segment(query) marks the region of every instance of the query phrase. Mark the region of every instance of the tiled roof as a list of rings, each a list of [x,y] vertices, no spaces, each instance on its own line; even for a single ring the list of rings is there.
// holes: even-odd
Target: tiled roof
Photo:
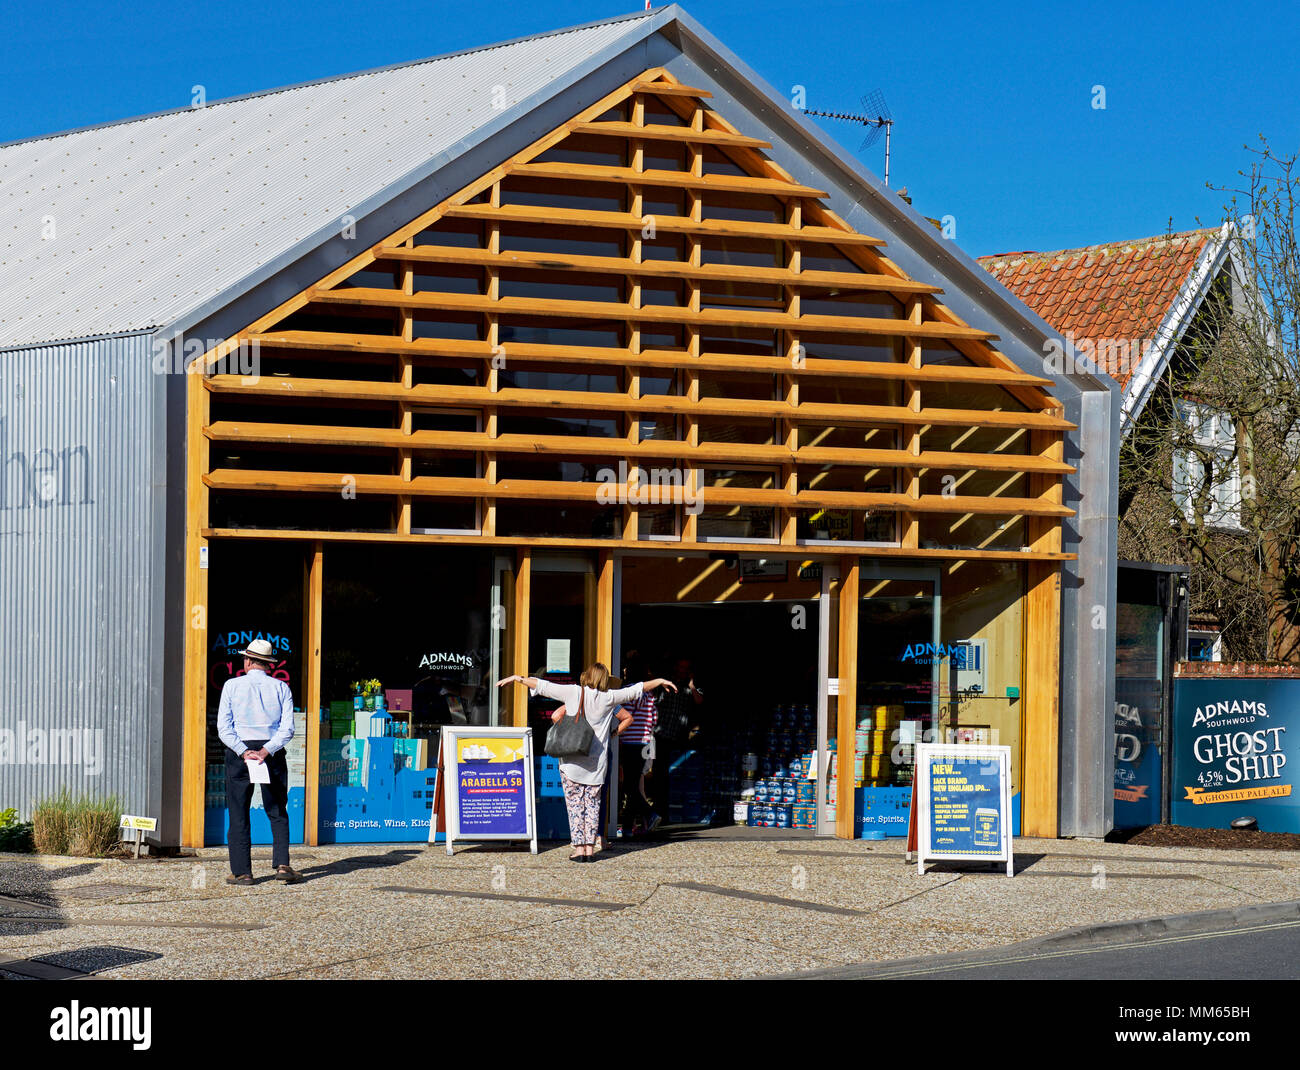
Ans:
[[[977,258],[982,266],[1062,335],[1072,334],[1076,343],[1085,339],[1153,339],[1205,248],[1218,234],[1217,227],[1180,233],[1050,252],[1015,252]],[[1124,389],[1133,371],[1130,365],[1104,368]]]

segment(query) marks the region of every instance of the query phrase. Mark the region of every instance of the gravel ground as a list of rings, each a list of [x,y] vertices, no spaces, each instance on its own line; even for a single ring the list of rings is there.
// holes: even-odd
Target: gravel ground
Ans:
[[[524,850],[462,847],[454,857],[418,846],[314,847],[292,857],[305,880],[290,887],[271,880],[269,858],[255,863],[256,886],[227,887],[224,851],[208,848],[197,857],[135,862],[0,855],[0,963],[35,958],[119,978],[549,978],[588,977],[731,978],[977,949],[1034,938],[1078,925],[1300,899],[1300,855],[1267,850],[1231,852],[1084,841],[1017,840],[1017,877],[979,866],[933,866],[922,876],[903,863],[900,842],[686,840],[605,853],[592,865],[571,865],[564,846],[545,847],[537,857]],[[577,905],[519,901],[503,895],[580,900]],[[435,889],[471,895],[438,895],[387,889]]]

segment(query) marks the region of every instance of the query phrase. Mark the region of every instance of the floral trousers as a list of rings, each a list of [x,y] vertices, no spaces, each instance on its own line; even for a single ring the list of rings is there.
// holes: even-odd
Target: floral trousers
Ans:
[[[561,774],[561,779],[567,807],[571,836],[571,842],[573,846],[593,845],[599,832],[599,813],[601,796],[604,786],[599,784],[591,785],[578,783]]]

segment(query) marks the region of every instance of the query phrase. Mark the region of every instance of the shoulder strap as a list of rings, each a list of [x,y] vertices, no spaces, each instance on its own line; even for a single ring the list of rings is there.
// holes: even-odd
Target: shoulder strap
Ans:
[[[585,697],[585,687],[580,684],[580,698],[577,711],[574,713],[575,720],[582,716]]]

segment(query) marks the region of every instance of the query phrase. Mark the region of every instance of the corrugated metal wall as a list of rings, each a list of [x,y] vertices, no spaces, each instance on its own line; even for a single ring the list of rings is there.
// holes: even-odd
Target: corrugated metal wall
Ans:
[[[146,814],[157,801],[162,751],[155,711],[161,710],[161,649],[155,646],[162,603],[160,504],[165,487],[164,378],[151,372],[149,335],[132,336],[0,352],[0,809],[14,805],[27,816],[37,800],[64,787],[75,793],[118,794],[127,811]]]

